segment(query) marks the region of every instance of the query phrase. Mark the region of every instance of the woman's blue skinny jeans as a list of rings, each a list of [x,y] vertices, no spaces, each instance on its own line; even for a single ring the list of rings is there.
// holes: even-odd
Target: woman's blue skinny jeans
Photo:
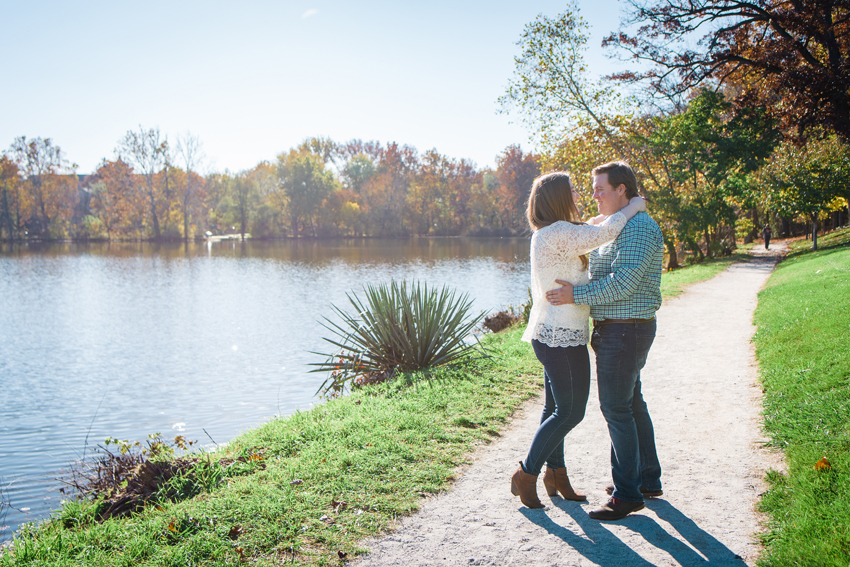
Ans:
[[[590,366],[587,346],[552,347],[533,339],[532,346],[537,357],[544,367],[545,402],[540,425],[534,437],[527,456],[522,466],[526,473],[539,475],[544,463],[550,468],[564,468],[564,437],[584,418],[590,384]]]

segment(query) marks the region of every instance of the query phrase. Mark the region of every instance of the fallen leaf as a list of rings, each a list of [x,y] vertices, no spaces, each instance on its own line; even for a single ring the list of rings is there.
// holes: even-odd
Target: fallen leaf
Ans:
[[[832,468],[830,463],[826,457],[824,456],[822,459],[815,463],[814,467],[818,471],[830,470]]]
[[[340,501],[332,500],[332,506],[337,513],[341,510],[343,510],[347,508],[347,503],[343,501]]]
[[[332,525],[336,522],[335,521],[334,519],[326,515],[323,515],[320,519],[320,520],[328,525]]]
[[[347,553],[340,550],[338,550],[337,553],[339,558],[344,560],[346,559],[348,555]]]
[[[304,481],[301,479],[296,479],[292,481],[291,480],[290,485],[299,485],[303,483]]]
[[[238,537],[244,533],[244,531],[242,527],[238,525],[231,527],[229,531],[229,537],[234,540],[238,539]]]

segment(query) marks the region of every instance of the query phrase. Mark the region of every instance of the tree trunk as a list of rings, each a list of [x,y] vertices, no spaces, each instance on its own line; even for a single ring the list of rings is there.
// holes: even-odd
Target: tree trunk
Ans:
[[[13,228],[12,217],[11,212],[8,205],[8,197],[7,192],[5,189],[3,192],[3,219],[7,227],[9,240],[15,240],[15,234]]]
[[[815,251],[817,250],[817,220],[816,216],[813,216],[812,221],[812,250]]]
[[[698,262],[702,262],[704,260],[705,256],[701,248],[692,238],[688,238],[685,243],[687,247],[691,250],[691,252],[698,255]]]
[[[186,195],[183,201],[183,233],[184,241],[189,241],[188,224],[188,219],[189,215],[188,210],[188,190]]]
[[[753,229],[751,233],[747,239],[745,239],[745,244],[751,243],[758,237],[759,231],[760,222],[759,220],[758,209],[755,207],[751,209],[752,215]]]
[[[665,246],[667,250],[668,254],[668,258],[667,269],[668,271],[680,268],[678,261],[676,248],[674,239],[664,239]]]
[[[150,202],[153,223],[154,233],[154,239],[159,241],[160,237],[160,229],[159,222],[156,210],[155,199],[151,195]]]

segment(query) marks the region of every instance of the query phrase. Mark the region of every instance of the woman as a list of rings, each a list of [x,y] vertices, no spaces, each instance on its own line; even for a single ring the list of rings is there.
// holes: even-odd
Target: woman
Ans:
[[[590,369],[587,345],[589,338],[589,305],[550,305],[545,298],[545,292],[558,286],[555,279],[566,280],[578,286],[589,282],[587,253],[616,238],[629,219],[646,208],[643,198],[633,197],[629,205],[607,218],[601,215],[590,220],[588,225],[578,222],[579,213],[575,203],[578,197],[566,172],[553,172],[537,178],[532,186],[527,209],[527,218],[533,233],[531,244],[531,292],[533,303],[523,340],[532,344],[535,354],[544,367],[545,402],[540,425],[534,437],[526,459],[512,477],[511,490],[529,508],[543,508],[536,492],[536,481],[544,463],[548,466],[543,481],[549,497],[560,492],[564,499],[583,501],[587,497],[574,491],[567,476],[564,455],[564,437],[583,419],[589,392]]]

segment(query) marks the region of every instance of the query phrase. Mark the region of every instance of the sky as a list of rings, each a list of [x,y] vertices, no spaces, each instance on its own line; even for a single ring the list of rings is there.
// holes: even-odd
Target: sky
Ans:
[[[309,137],[328,137],[338,142],[360,139],[411,145],[421,153],[433,149],[451,158],[472,160],[479,168],[494,167],[496,158],[510,144],[520,144],[526,152],[534,149],[518,114],[500,114],[498,101],[512,76],[522,29],[540,13],[554,17],[565,9],[567,2],[434,0],[429,2],[328,0],[160,1],[0,0],[0,49],[5,77],[0,86],[0,152],[20,136],[50,138],[80,173],[92,173],[103,159],[114,159],[116,146],[129,130],[157,128],[173,142],[189,133],[202,142],[207,171],[240,171],[276,157]],[[604,76],[619,66],[599,47],[603,37],[618,28],[622,4],[616,0],[579,0],[580,11],[591,26],[587,59],[592,73]]]

